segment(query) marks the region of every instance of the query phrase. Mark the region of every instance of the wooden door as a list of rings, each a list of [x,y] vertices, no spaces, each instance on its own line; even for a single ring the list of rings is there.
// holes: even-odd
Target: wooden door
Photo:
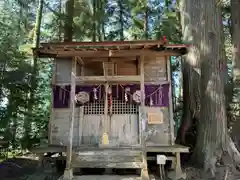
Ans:
[[[132,104],[119,100],[113,100],[112,114],[109,113],[108,117],[109,121],[109,135],[110,145],[112,146],[116,145],[117,146],[130,146],[139,144],[139,136],[138,107],[136,104]]]

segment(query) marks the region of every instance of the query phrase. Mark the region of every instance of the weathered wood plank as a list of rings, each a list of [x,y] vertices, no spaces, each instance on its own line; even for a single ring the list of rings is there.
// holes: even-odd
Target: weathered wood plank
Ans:
[[[75,153],[80,156],[85,156],[83,155],[88,156],[129,156],[127,157],[132,156],[141,156],[141,151],[139,150],[134,150],[124,149],[120,150],[116,148],[116,149],[111,148],[113,149],[109,150],[102,150],[100,149],[92,151],[80,151]]]
[[[79,146],[73,147],[73,151],[75,152],[84,151],[105,151],[112,150],[110,151],[118,150],[122,151],[123,150],[136,150],[140,151],[141,150],[141,146],[139,145],[124,147],[121,146],[117,147],[110,147],[106,146],[104,147],[84,145],[83,146]],[[176,145],[162,146],[158,144],[155,144],[155,146],[147,146],[147,152],[151,152],[174,153],[176,152],[187,153],[189,152],[189,147],[184,146],[175,144]],[[49,146],[45,146],[35,147],[31,149],[31,152],[35,153],[54,152],[66,152],[66,146],[58,145],[47,145]]]
[[[104,115],[84,115],[84,117],[82,125],[82,144],[89,145],[98,145],[101,139],[101,138],[103,131]]]
[[[60,58],[76,56],[79,56],[83,58],[92,57],[92,58],[103,57],[129,57],[145,55],[151,57],[172,56],[179,56],[182,54],[180,53],[169,50],[165,51],[158,51],[140,50],[130,50],[132,51],[126,50],[120,50],[98,51],[61,51],[45,49],[40,49],[39,52],[43,54],[48,54],[48,57],[54,56]]]
[[[172,79],[171,66],[171,61],[168,60],[166,56],[165,57],[165,58],[167,62],[167,70],[168,76],[167,80],[170,82],[169,91],[169,119],[170,133],[171,145],[174,145],[175,143],[174,127],[173,111],[173,107],[172,94],[172,88],[171,83]]]
[[[82,176],[75,176],[74,179],[77,180],[141,180],[141,177],[139,177],[135,175],[130,175],[132,176],[126,175],[122,176],[118,175],[84,175]],[[151,178],[151,180],[156,180],[155,178]]]
[[[146,133],[148,128],[147,125],[146,113],[145,106],[145,90],[144,83],[145,79],[144,74],[144,60],[145,56],[143,55],[141,56],[140,57],[140,73],[141,79],[140,83],[141,95],[141,108],[139,113],[141,113],[142,133],[142,138],[141,142],[142,148],[142,160],[143,162],[141,172],[141,178],[144,180],[149,180],[148,168],[147,161],[146,141]]]
[[[105,81],[110,82],[139,82],[140,80],[140,76],[136,75],[131,75],[133,76],[79,76],[75,79],[79,82],[79,81],[82,82],[107,82]]]
[[[170,152],[172,153],[177,152],[188,153],[189,151],[189,147],[187,147],[179,145],[167,146],[162,146],[156,145],[154,146],[147,146],[147,152],[167,152],[165,153]]]
[[[139,144],[138,138],[139,140],[138,123],[138,115],[136,114],[114,114],[110,117],[110,134],[109,136],[111,143],[112,144],[116,146],[120,145],[125,145],[127,146]]]
[[[148,124],[148,132],[147,145],[151,145],[149,146],[156,144],[163,146],[170,145],[171,143],[170,138],[170,134],[169,121],[170,123],[169,116],[169,111],[168,107],[146,107],[146,109],[147,113],[160,114],[162,114],[162,118],[163,123],[161,124]]]
[[[104,101],[104,113],[103,124],[103,128],[101,143],[98,144],[109,144],[109,132],[108,117],[108,93],[107,95],[108,91],[109,85],[107,81],[106,82],[104,85],[105,86]]]
[[[156,85],[163,84],[170,84],[168,83],[170,82],[166,81],[166,77],[160,77],[158,81],[145,81],[145,85],[156,84]],[[94,83],[92,82],[83,82],[79,81],[75,83],[77,84],[75,85],[91,85]],[[69,83],[55,83],[55,85],[60,86],[65,86],[70,85],[70,81]],[[111,82],[111,84],[119,84],[119,82]],[[140,84],[140,82],[136,81],[135,80],[134,84]],[[125,82],[128,83],[130,82]]]
[[[144,67],[144,79],[145,83],[148,82],[158,82],[162,81],[167,80],[167,73],[166,62],[164,58],[165,57],[155,57],[150,60],[146,61],[145,60]]]
[[[73,155],[73,162],[74,166],[79,167],[89,167],[108,168],[139,168],[142,163],[142,152],[140,151],[124,149],[122,150],[117,149],[111,150],[102,150],[104,151],[97,149],[99,150],[91,151],[85,151],[75,152]]]
[[[75,168],[85,168],[89,167],[94,168],[112,168],[125,169],[130,168],[128,169],[132,168],[135,169],[140,168],[142,167],[142,163],[140,162],[125,162],[119,163],[103,162],[98,162],[100,161],[94,162],[87,162],[77,161],[75,160],[77,159],[73,160],[72,167]]]
[[[112,163],[129,162],[142,162],[142,160],[141,156],[135,156],[137,157],[131,156],[109,156],[111,155],[103,156],[89,156],[83,155],[85,156],[78,155],[74,155],[73,158],[74,159],[77,161],[82,162],[107,162]]]
[[[66,164],[66,171],[70,170],[71,174],[72,173],[71,168],[72,160],[72,156],[73,138],[73,132],[75,117],[74,118],[75,112],[75,93],[76,87],[75,83],[76,69],[76,61],[75,56],[72,60],[72,66],[71,83],[71,102],[70,106],[71,112],[71,116],[69,126],[69,144],[68,142],[67,146],[66,159],[67,157]]]
[[[163,146],[160,144],[156,144],[152,145],[147,145],[146,150],[147,148],[147,152],[168,152],[172,153],[173,152],[177,152],[188,153],[189,151],[189,147],[184,146],[175,144],[176,145],[171,145]],[[85,146],[77,147],[76,146],[75,151],[89,150],[90,151],[102,150],[100,151],[113,150],[122,150],[126,149],[137,150],[141,150],[141,146],[139,145],[133,145],[131,146],[121,146],[109,147],[105,146],[101,147],[97,146]]]
[[[70,85],[71,80],[72,64],[71,60],[67,59],[68,58],[64,59],[60,58],[61,59],[56,59],[55,62],[54,66],[55,71],[55,75],[53,76],[54,78],[54,83],[69,83]]]
[[[83,128],[83,123],[84,115],[84,111],[83,107],[80,107],[79,115],[79,119],[78,123],[79,121],[78,131],[79,145],[79,147],[82,143],[82,138],[83,132],[82,134]]]

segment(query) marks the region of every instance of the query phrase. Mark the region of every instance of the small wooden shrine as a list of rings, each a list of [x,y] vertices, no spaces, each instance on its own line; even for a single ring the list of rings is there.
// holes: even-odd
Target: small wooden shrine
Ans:
[[[186,45],[171,45],[161,41],[126,41],[104,42],[80,42],[58,43],[43,43],[40,48],[34,50],[35,54],[41,58],[53,58],[52,95],[52,109],[51,118],[49,124],[49,146],[67,147],[66,149],[67,165],[64,176],[71,179],[73,168],[95,167],[108,168],[141,168],[141,178],[149,179],[147,161],[156,158],[155,156],[151,157],[147,157],[147,152],[152,152],[159,154],[168,152],[173,154],[176,160],[175,167],[176,173],[180,172],[180,152],[187,152],[189,149],[175,144],[172,98],[170,58],[173,56],[180,56],[186,53],[187,49]]]

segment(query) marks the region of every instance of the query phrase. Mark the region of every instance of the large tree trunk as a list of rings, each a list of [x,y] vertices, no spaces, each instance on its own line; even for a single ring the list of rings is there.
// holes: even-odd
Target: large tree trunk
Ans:
[[[31,85],[30,93],[28,103],[28,110],[27,108],[28,113],[28,117],[25,118],[24,123],[24,130],[25,128],[24,138],[26,142],[30,139],[29,135],[31,128],[31,123],[33,111],[34,103],[35,99],[34,96],[37,86],[37,76],[38,74],[37,59],[36,55],[33,55],[33,70],[30,81]],[[34,30],[33,45],[34,48],[38,48],[40,43],[40,32],[42,16],[43,6],[43,0],[39,0],[38,8],[37,13]],[[28,148],[29,144],[27,142],[25,148]]]
[[[240,26],[240,1],[232,0],[231,1],[231,10],[232,28],[233,34],[232,34],[233,52],[233,78],[234,88],[240,92],[240,32],[239,34]],[[240,102],[240,97],[237,98],[238,102]]]
[[[62,19],[59,15],[58,20],[58,39],[60,43],[62,40],[63,28],[63,24]],[[63,0],[59,0],[59,4],[58,13],[60,15],[62,14],[62,10],[63,8],[62,5],[63,7],[62,3],[63,4],[62,1]]]
[[[239,106],[240,102],[240,32],[239,34],[240,26],[240,1],[232,0],[231,1],[231,25],[232,33],[233,53],[233,58],[232,62],[233,68],[233,91],[234,89],[233,102],[234,106],[233,107],[234,115],[236,119],[232,127],[232,133],[233,137],[238,145],[239,148],[240,146],[240,132],[239,134],[240,120],[239,114],[240,108]]]
[[[196,46],[191,47],[188,54],[184,58],[182,61],[182,68],[183,90],[183,114],[180,127],[178,132],[177,139],[177,143],[185,145],[194,145],[191,139],[195,139],[193,137],[187,138],[187,133],[193,125],[193,121],[199,119],[200,95],[199,84],[200,80],[199,57],[199,49],[197,45],[197,41],[199,40],[199,35],[197,31],[198,27],[200,8],[200,4],[198,0],[182,0],[180,3],[181,22],[183,38],[183,41],[193,44],[196,44]],[[186,139],[191,140],[186,143]]]
[[[198,123],[197,138],[197,142],[194,154],[195,160],[197,165],[204,167],[205,171],[210,170],[214,176],[215,174],[215,165],[218,159],[222,157],[223,152],[227,150],[228,145],[227,144],[228,133],[227,132],[227,123],[226,108],[224,88],[225,83],[223,73],[225,74],[224,68],[226,67],[225,55],[223,50],[224,48],[224,44],[222,36],[222,24],[221,11],[221,7],[217,5],[215,0],[201,0],[201,11],[200,15],[201,19],[200,21],[201,25],[199,29],[199,33],[201,34],[201,39],[198,44],[200,47],[201,71],[201,103],[200,122]]]
[[[64,41],[67,42],[71,42],[73,37],[73,24],[74,8],[74,0],[67,0],[65,9],[66,13],[65,20],[65,24],[64,37]]]
[[[97,25],[98,33],[98,40],[100,41],[104,41],[105,39],[105,26],[104,28],[105,20],[105,11],[106,1],[104,0],[98,0],[97,3],[97,10],[100,17],[96,18],[98,19]]]
[[[122,0],[118,0],[119,12],[119,18],[120,22],[119,20],[120,26],[120,40],[122,40],[123,42],[124,38],[124,27],[123,12],[123,6],[122,2],[123,4]]]
[[[92,32],[92,42],[96,42],[97,32],[97,24],[96,9],[97,9],[96,4],[96,0],[93,0],[92,4],[93,6],[93,13],[92,11],[93,15],[92,13],[93,16],[92,29],[93,27]]]
[[[149,16],[149,12],[148,1],[146,1],[146,4],[144,16],[144,38],[147,40],[149,37],[148,32],[149,34],[148,30],[149,32],[148,22],[149,24],[148,20]]]

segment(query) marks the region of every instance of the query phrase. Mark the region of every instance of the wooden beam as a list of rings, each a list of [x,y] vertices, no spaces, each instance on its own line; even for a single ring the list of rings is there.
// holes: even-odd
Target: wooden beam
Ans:
[[[99,144],[108,145],[109,143],[109,134],[108,119],[108,90],[109,86],[107,81],[105,84],[104,100],[105,98],[104,103],[104,112],[103,127],[102,142]]]
[[[144,82],[145,84],[144,75],[144,56],[140,56],[139,61],[140,61],[139,66],[140,64],[140,85],[141,97],[140,102],[141,100],[141,110],[140,115],[141,113],[140,119],[142,126],[141,132],[142,132],[141,142],[143,146],[147,145],[145,144],[144,135],[145,132],[143,131],[146,131],[146,124],[148,123],[146,123],[145,104],[145,89]],[[145,122],[143,122],[144,120]]]
[[[50,110],[51,114],[50,112],[50,118],[48,124],[48,138],[49,144],[52,144],[52,122],[54,119],[54,97],[52,89],[51,91],[51,100],[50,104],[51,102],[50,107],[51,109]],[[56,71],[57,73],[56,66],[56,59],[53,60],[52,73],[52,78],[51,85],[55,85],[57,81],[56,80]]]
[[[80,106],[82,107],[79,107],[79,115],[78,122],[79,122],[78,126],[79,132],[78,130],[79,135],[78,144],[80,147],[82,144],[82,139],[83,131],[83,127],[84,113],[84,106]]]
[[[109,50],[89,51],[64,51],[60,49],[52,49],[54,50],[48,49],[40,49],[39,52],[41,54],[46,54],[43,56],[50,55],[48,56],[65,57],[69,57],[78,56],[83,58],[92,57],[99,57],[97,58],[106,57],[133,57],[145,55],[150,57],[169,56],[179,56],[181,55],[180,51],[179,53],[175,51],[161,51],[141,50]]]
[[[94,58],[84,58],[83,60],[86,65],[89,61],[90,63],[93,62],[109,62],[109,58],[107,57],[96,57]],[[129,62],[136,61],[136,57],[113,57],[115,58],[111,58],[111,62],[122,62],[120,63],[125,62]]]
[[[72,60],[72,65],[71,82],[71,99],[70,103],[71,115],[69,123],[69,144],[67,144],[66,163],[66,168],[64,174],[65,175],[66,173],[66,176],[72,176],[73,173],[72,168],[72,157],[73,139],[73,132],[75,117],[75,95],[76,87],[75,83],[76,69],[76,61],[75,56]]]
[[[78,56],[76,56],[76,59],[79,64],[82,65],[84,64],[84,62],[82,58]]]
[[[172,92],[172,87],[171,80],[172,82],[171,69],[171,61],[167,58],[171,58],[166,56],[165,57],[167,64],[167,79],[169,83],[169,95],[168,93],[169,101],[169,112],[170,128],[170,137],[171,145],[174,145],[175,143],[174,128],[173,110]]]
[[[147,119],[145,105],[145,87],[144,70],[144,60],[145,56],[141,55],[140,58],[140,81],[141,99],[141,109],[140,114],[141,112],[140,118],[141,118],[140,120],[142,124],[142,128],[141,131],[142,131],[141,135],[141,139],[142,155],[143,165],[141,173],[141,179],[144,180],[149,180],[148,167],[147,162],[147,158],[146,141],[146,137],[145,139],[148,130],[147,123]]]
[[[142,41],[139,40],[135,41],[112,41],[94,42],[68,42],[50,43],[41,43],[41,46],[52,47],[50,46],[57,47],[65,47],[65,48],[74,46],[89,47],[98,47],[102,46],[106,47],[121,46],[143,46],[143,45],[147,46],[162,45],[164,44],[163,40],[146,40]]]
[[[140,162],[117,162],[119,163],[113,162],[115,163],[108,162],[94,161],[96,162],[80,161],[81,162],[77,161],[79,159],[74,159],[73,167],[80,168],[109,168],[126,169],[137,169],[142,167],[142,163]]]
[[[158,85],[163,84],[161,85],[165,84],[167,84],[171,83],[165,80],[167,79],[163,78],[162,80],[155,82],[146,82],[145,80],[145,85]],[[76,81],[76,85],[92,85],[94,83],[99,84],[97,83],[102,84],[102,81],[95,82],[91,81],[87,82]],[[60,86],[66,86],[71,85],[70,81],[69,83],[56,83],[53,85]],[[111,82],[112,85],[119,84],[119,82]],[[134,84],[140,84],[140,82],[136,82],[138,81],[134,82]],[[125,81],[127,82],[123,82],[121,83],[126,83],[126,84],[130,82],[128,81],[129,82]]]
[[[133,76],[80,76],[76,77],[76,81],[87,82],[139,82],[141,78],[140,76],[136,75],[137,76],[131,75]]]

